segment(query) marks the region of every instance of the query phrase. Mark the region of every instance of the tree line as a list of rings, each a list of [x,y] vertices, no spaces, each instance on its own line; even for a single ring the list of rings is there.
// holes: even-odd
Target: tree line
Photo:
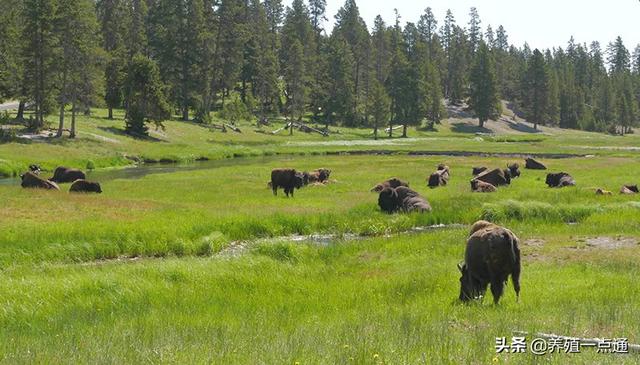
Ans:
[[[75,136],[75,119],[78,112],[89,113],[92,106],[107,107],[111,119],[115,108],[125,108],[127,132],[146,135],[148,122],[160,123],[176,112],[182,120],[209,123],[214,110],[240,110],[259,119],[279,115],[295,121],[311,120],[321,124],[373,128],[376,139],[384,128],[402,127],[404,137],[409,126],[423,125],[430,129],[447,115],[444,102],[469,108],[482,124],[500,116],[502,100],[508,100],[523,117],[535,124],[625,134],[638,122],[640,95],[640,44],[632,54],[619,37],[603,50],[600,43],[580,44],[571,39],[565,47],[542,50],[512,45],[503,26],[484,28],[477,10],[471,7],[469,24],[460,25],[449,10],[441,25],[428,7],[416,22],[403,22],[396,10],[394,24],[386,24],[379,15],[370,29],[361,17],[355,0],[347,0],[336,16],[332,31],[323,28],[327,19],[326,0],[295,0],[285,9],[281,0],[3,0],[0,6],[0,99],[21,100],[17,118],[33,129],[43,128],[47,114],[58,113],[58,134],[62,136],[66,115],[71,112],[71,135]],[[24,120],[24,105],[33,106],[34,116]]]

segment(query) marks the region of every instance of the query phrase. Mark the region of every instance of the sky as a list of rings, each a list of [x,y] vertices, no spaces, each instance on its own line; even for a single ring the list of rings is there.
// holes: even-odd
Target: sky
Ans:
[[[458,25],[466,26],[469,19],[469,9],[475,6],[478,10],[484,30],[490,24],[494,30],[500,25],[504,25],[511,43],[521,47],[526,41],[532,49],[541,48],[565,47],[572,35],[578,43],[590,43],[595,40],[599,41],[604,48],[619,35],[631,52],[640,42],[640,0],[610,0],[606,1],[586,0],[536,0],[532,1],[518,0],[429,0],[422,1],[408,0],[356,0],[362,17],[371,30],[375,16],[380,14],[388,24],[394,24],[394,7],[399,10],[402,22],[417,22],[426,7],[430,7],[438,20],[438,26],[442,25],[447,9],[451,9]],[[344,0],[327,0],[327,19],[326,28],[330,30],[335,22],[334,17],[340,7],[344,4]],[[291,0],[283,0],[284,5],[290,5]]]

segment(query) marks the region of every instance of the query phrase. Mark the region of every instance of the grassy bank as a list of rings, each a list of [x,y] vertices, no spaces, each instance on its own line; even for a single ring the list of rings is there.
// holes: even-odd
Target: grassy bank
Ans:
[[[282,123],[277,122],[272,126],[261,128],[262,133],[257,132],[258,128],[247,122],[240,122],[241,133],[213,131],[205,126],[179,121],[166,121],[166,131],[152,129],[148,139],[135,139],[123,133],[123,111],[116,111],[114,120],[105,119],[106,110],[95,109],[92,117],[78,116],[79,135],[75,140],[50,138],[43,140],[22,139],[0,143],[0,176],[14,176],[26,170],[29,164],[38,163],[48,170],[61,164],[81,168],[93,167],[100,168],[129,165],[138,162],[187,162],[199,159],[218,159],[248,156],[266,156],[280,154],[299,154],[310,155],[341,151],[392,151],[408,153],[412,151],[463,151],[517,153],[552,153],[595,154],[609,156],[636,156],[640,139],[636,136],[616,137],[600,134],[554,129],[552,134],[475,135],[474,129],[460,129],[454,119],[445,121],[435,132],[410,129],[408,139],[384,137],[377,141],[373,141],[371,130],[330,127],[333,133],[328,137],[296,131],[292,137],[286,131],[274,136],[270,132],[281,127]]]

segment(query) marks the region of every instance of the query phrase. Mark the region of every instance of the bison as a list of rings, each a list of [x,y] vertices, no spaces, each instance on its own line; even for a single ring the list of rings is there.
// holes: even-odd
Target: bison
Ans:
[[[71,186],[69,192],[87,193],[102,193],[101,185],[97,182],[87,181],[88,180],[79,179],[74,182]]]
[[[379,195],[378,204],[380,206],[381,210],[387,213],[394,213],[399,211],[406,212],[427,212],[431,211],[431,207],[427,200],[418,193],[407,187],[402,186],[394,188],[389,187],[382,190]]]
[[[518,163],[512,163],[514,164],[509,164],[508,163],[507,168],[509,171],[512,179],[517,178],[521,176],[521,171],[520,173],[519,167],[520,167]]]
[[[319,168],[321,169],[317,169],[310,173],[307,173],[308,179],[308,183],[325,183],[328,181],[331,171],[331,170],[323,168]]]
[[[40,165],[35,164],[31,164],[30,166],[29,164],[29,171],[33,172],[34,174],[39,175],[42,171]]]
[[[371,192],[375,192],[379,193],[386,188],[396,188],[401,186],[408,187],[409,187],[409,183],[403,181],[395,177],[378,184],[371,189]]]
[[[48,180],[58,183],[70,183],[80,179],[86,179],[85,173],[77,169],[73,169],[65,167],[57,167],[54,172],[54,176]]]
[[[545,165],[531,158],[527,158],[525,161],[525,167],[526,169],[539,170],[546,170],[547,168]]]
[[[516,296],[519,300],[521,266],[519,240],[515,234],[506,228],[484,221],[480,221],[473,225],[470,236],[467,242],[464,262],[458,265],[461,275],[460,282],[461,286],[459,299],[464,302],[484,296],[488,285],[491,284],[491,290],[495,305],[498,303],[504,291],[504,286],[510,276],[513,283]]]
[[[303,177],[294,169],[274,169],[271,174],[271,187],[274,195],[277,195],[277,189],[282,187],[287,197],[291,196],[292,198],[294,195],[294,189],[300,189],[303,185]]]
[[[500,169],[495,169],[490,171],[486,171],[475,178],[477,180],[485,182],[495,186],[501,186],[510,184],[510,178],[506,176],[504,171]]]
[[[441,186],[446,186],[450,178],[450,171],[449,167],[443,164],[439,164],[436,171],[427,178],[427,183],[430,188],[435,188]]]
[[[472,171],[472,175],[475,176],[477,176],[488,170],[488,168],[486,167],[473,167]]]
[[[598,188],[595,193],[597,195],[610,196],[614,194],[610,191],[605,190],[600,188]]]
[[[640,192],[637,185],[624,185],[621,189],[621,194],[632,195],[632,194],[636,194]]]
[[[493,185],[476,179],[470,181],[472,191],[474,192],[483,193],[490,193],[497,192],[497,188]]]
[[[556,188],[560,188],[570,186],[575,186],[576,184],[575,180],[569,174],[564,172],[558,173],[552,173],[547,175],[546,179],[546,183],[549,187]]]
[[[36,188],[52,190],[60,190],[56,183],[42,178],[38,175],[31,171],[29,171],[24,174],[20,175],[21,179],[21,186],[24,188]]]

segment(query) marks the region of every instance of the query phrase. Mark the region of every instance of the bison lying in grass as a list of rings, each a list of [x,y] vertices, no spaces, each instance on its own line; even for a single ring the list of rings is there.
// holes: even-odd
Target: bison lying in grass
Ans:
[[[24,188],[35,188],[51,190],[61,190],[56,183],[42,178],[38,175],[31,171],[29,171],[24,174],[20,176],[22,181],[21,182],[21,186]]]
[[[473,179],[470,183],[472,192],[485,193],[490,193],[497,192],[497,188],[494,185],[478,180]]]
[[[547,175],[546,179],[546,183],[549,187],[556,188],[560,188],[570,186],[575,186],[576,183],[572,176],[564,172],[558,173],[552,173]]]
[[[282,187],[287,197],[289,197],[289,195],[294,196],[294,190],[299,189],[304,185],[303,180],[302,174],[297,173],[296,169],[273,169],[271,175],[271,187],[274,195],[277,195],[277,190]]]
[[[517,297],[519,298],[521,265],[519,245],[519,241],[515,234],[507,229],[485,221],[479,221],[473,225],[466,247],[464,263],[458,265],[461,275],[460,282],[461,286],[459,300],[466,302],[484,296],[488,285],[491,284],[491,290],[495,305],[498,303],[504,291],[504,286],[510,275],[512,280]]]
[[[81,179],[75,181],[71,186],[69,191],[76,193],[102,193],[101,185],[98,183]]]
[[[624,185],[621,189],[620,193],[626,195],[631,195],[636,194],[640,192],[637,185]]]
[[[385,189],[386,188],[396,188],[401,186],[408,187],[409,187],[409,183],[403,181],[395,177],[378,184],[371,189],[371,192],[375,192],[379,193]]]
[[[450,172],[449,167],[443,164],[437,166],[437,171],[430,175],[427,181],[429,188],[435,188],[441,186],[446,186],[450,178]]]
[[[77,169],[73,169],[65,167],[57,167],[54,172],[54,176],[48,180],[58,183],[71,183],[77,180],[82,179],[86,179],[85,173]]]
[[[486,171],[475,178],[475,179],[492,185],[497,187],[498,186],[509,185],[511,180],[509,175],[505,175],[505,171],[500,169],[495,169],[490,171]]]
[[[521,173],[519,169],[520,167],[518,163],[512,163],[514,164],[509,164],[507,167],[508,170],[512,179],[517,178],[521,176]]]
[[[488,168],[486,167],[473,167],[472,170],[472,174],[473,176],[477,176],[488,170]]]
[[[379,195],[378,204],[380,206],[381,210],[387,213],[404,212],[427,212],[431,211],[431,207],[427,200],[418,193],[407,187],[402,186],[394,188],[389,187],[382,190]]]
[[[547,168],[545,165],[531,158],[527,158],[525,161],[525,169],[542,170],[546,170]]]

